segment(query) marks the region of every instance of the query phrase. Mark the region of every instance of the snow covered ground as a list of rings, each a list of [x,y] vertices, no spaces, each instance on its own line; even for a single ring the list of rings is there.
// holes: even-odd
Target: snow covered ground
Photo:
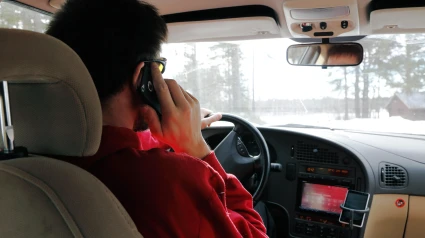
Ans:
[[[366,118],[358,118],[347,120],[335,120],[333,115],[329,114],[315,114],[311,115],[303,115],[275,117],[271,117],[261,118],[270,125],[300,124],[305,125],[320,126],[338,129],[345,129],[375,132],[385,132],[396,133],[425,135],[425,121],[413,121],[405,119],[401,117],[394,117]]]
[[[377,132],[397,133],[410,134],[425,135],[425,121],[412,121],[399,117],[388,117],[388,115],[379,115],[380,118],[358,118],[347,120],[336,120],[334,114],[321,113],[323,114],[320,114],[288,115],[280,116],[265,115],[260,117],[262,121],[266,122],[266,125],[277,126],[275,125],[298,124],[305,125],[326,127],[338,129],[345,129],[362,131]],[[219,122],[212,124],[215,126],[219,126],[232,125],[232,124],[225,122]]]
[[[425,121],[412,121],[399,117],[387,117],[389,118],[373,119],[355,119],[344,121],[335,121],[329,122],[326,126],[334,128],[343,129],[347,129],[364,131],[381,132],[387,132],[408,134],[412,134],[425,135]]]

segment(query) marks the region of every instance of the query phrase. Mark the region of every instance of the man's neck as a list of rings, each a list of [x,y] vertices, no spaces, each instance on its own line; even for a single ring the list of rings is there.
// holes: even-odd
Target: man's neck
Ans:
[[[102,105],[103,121],[103,125],[107,125],[111,126],[128,128],[129,129],[133,129],[135,119],[135,115],[132,109],[129,105],[131,105],[126,99],[128,97],[123,97],[118,94],[109,100],[108,104]]]

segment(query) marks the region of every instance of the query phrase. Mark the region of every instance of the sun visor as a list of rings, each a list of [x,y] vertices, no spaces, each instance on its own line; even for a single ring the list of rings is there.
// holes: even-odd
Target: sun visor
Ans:
[[[275,20],[271,17],[245,17],[241,18],[235,18],[212,20],[169,23],[167,23],[169,33],[168,42],[174,43],[179,42],[202,41],[218,41],[233,40],[246,39],[269,38],[273,38],[280,37],[280,29]]]
[[[385,9],[372,11],[370,17],[370,23],[371,29],[373,34],[391,34],[414,33],[419,33],[425,31],[425,7],[415,7],[413,8],[405,8]]]

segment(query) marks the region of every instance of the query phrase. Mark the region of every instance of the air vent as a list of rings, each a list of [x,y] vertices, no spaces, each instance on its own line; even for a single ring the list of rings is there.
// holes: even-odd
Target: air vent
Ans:
[[[388,188],[404,188],[407,186],[408,182],[408,178],[407,171],[402,167],[398,165],[387,163],[381,163],[379,168],[380,176],[380,183],[381,187]]]
[[[315,162],[333,164],[338,164],[339,162],[339,158],[338,153],[337,153],[326,148],[321,147],[317,146],[319,145],[306,143],[303,141],[298,141],[296,147],[295,154],[295,158],[298,160],[311,162]]]

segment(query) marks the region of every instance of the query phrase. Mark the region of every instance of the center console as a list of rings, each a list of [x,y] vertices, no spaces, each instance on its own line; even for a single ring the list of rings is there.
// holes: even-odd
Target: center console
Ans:
[[[297,182],[297,201],[294,222],[292,222],[292,233],[300,237],[338,238],[346,237],[350,237],[350,228],[345,224],[341,224],[338,220],[342,210],[339,205],[343,204],[347,193],[349,189],[356,189],[356,185],[355,168],[330,167],[320,166],[303,163],[298,165]]]
[[[357,238],[362,234],[367,223],[368,213],[362,221],[363,228],[354,227],[350,219],[348,225],[344,216],[343,223],[339,221],[342,212],[341,206],[345,201],[348,191],[368,192],[368,179],[365,173],[365,168],[362,162],[357,156],[347,149],[330,141],[304,135],[293,134],[289,136],[280,138],[279,143],[283,145],[276,161],[283,161],[284,172],[280,175],[276,174],[274,179],[268,184],[273,192],[276,203],[280,204],[287,215],[289,226],[282,226],[282,233],[289,234],[289,238]],[[356,219],[358,214],[356,210]]]
[[[355,157],[351,154],[342,149],[338,149],[327,144],[304,140],[292,147],[290,162],[286,164],[286,178],[288,182],[288,190],[292,195],[291,204],[292,209],[288,209],[290,217],[290,233],[292,237],[308,238],[338,238],[359,237],[361,230],[358,228],[350,229],[350,225],[339,222],[340,215],[342,211],[340,206],[344,203],[348,190],[366,191],[364,174],[362,168]]]

